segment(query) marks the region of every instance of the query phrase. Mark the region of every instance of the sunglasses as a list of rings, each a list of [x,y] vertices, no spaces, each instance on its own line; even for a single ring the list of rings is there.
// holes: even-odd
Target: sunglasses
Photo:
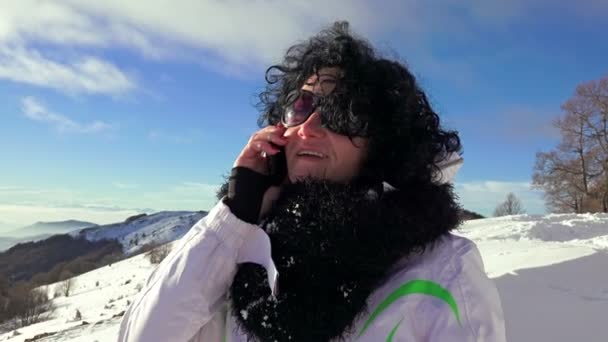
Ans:
[[[323,106],[323,96],[317,95],[309,91],[299,90],[301,91],[295,91],[287,97],[287,105],[284,109],[281,116],[281,123],[286,127],[294,127],[303,124],[318,108]],[[334,115],[327,115],[328,113],[321,112],[321,118],[322,126],[335,133],[348,136],[367,136],[367,123],[356,119],[347,121],[339,118]]]
[[[285,127],[292,127],[297,126],[305,122],[312,114],[320,103],[320,97],[308,91],[299,91],[292,94],[288,97],[288,103],[290,103],[285,109],[282,114],[281,121]],[[295,100],[289,100],[289,97],[297,97]]]

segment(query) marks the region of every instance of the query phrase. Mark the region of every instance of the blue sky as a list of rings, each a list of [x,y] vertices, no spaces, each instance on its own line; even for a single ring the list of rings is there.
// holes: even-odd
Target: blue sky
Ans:
[[[561,114],[560,106],[572,95],[577,84],[607,75],[608,44],[603,44],[607,27],[608,2],[589,0],[559,4],[547,0],[481,1],[332,1],[172,1],[139,1],[111,0],[100,2],[68,0],[58,1],[8,0],[0,8],[0,231],[42,220],[86,219],[99,223],[116,221],[141,211],[210,209],[214,202],[214,192],[250,134],[256,130],[255,94],[264,86],[263,73],[267,66],[278,61],[287,47],[339,19],[349,20],[354,31],[368,38],[384,55],[404,61],[418,77],[446,126],[459,131],[464,144],[465,164],[454,182],[463,207],[488,215],[510,190],[520,197],[528,213],[545,214],[542,193],[529,189],[535,152],[553,148],[560,137],[550,123]]]

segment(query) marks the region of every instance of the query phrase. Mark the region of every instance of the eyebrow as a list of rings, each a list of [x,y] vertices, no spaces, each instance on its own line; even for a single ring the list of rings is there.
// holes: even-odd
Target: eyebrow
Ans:
[[[325,77],[331,78],[333,79],[337,79],[335,80],[339,79],[339,77],[333,74],[329,74],[330,73],[326,74],[317,74],[318,78]]]
[[[315,82],[306,82],[303,84],[308,85],[314,85],[315,83],[327,81],[335,81],[337,82],[340,78],[332,74],[318,74],[316,79]]]

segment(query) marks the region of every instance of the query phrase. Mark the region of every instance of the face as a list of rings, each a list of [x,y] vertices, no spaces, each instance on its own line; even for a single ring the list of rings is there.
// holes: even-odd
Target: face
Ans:
[[[350,138],[333,132],[322,126],[321,115],[315,110],[306,121],[297,126],[287,128],[284,135],[288,142],[285,148],[289,179],[292,182],[309,177],[316,179],[325,179],[338,182],[346,183],[357,176],[367,153],[367,139],[359,137]],[[334,89],[341,71],[337,68],[322,68],[317,75],[312,75],[302,87],[302,89],[318,95],[327,95]]]

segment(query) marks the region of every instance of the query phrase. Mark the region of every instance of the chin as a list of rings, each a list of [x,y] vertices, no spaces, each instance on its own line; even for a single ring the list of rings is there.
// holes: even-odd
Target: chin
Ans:
[[[306,179],[314,179],[319,180],[323,179],[323,177],[316,175],[312,172],[307,172],[304,171],[300,172],[296,172],[290,173],[288,177],[291,183],[295,183],[299,181],[302,181]]]

